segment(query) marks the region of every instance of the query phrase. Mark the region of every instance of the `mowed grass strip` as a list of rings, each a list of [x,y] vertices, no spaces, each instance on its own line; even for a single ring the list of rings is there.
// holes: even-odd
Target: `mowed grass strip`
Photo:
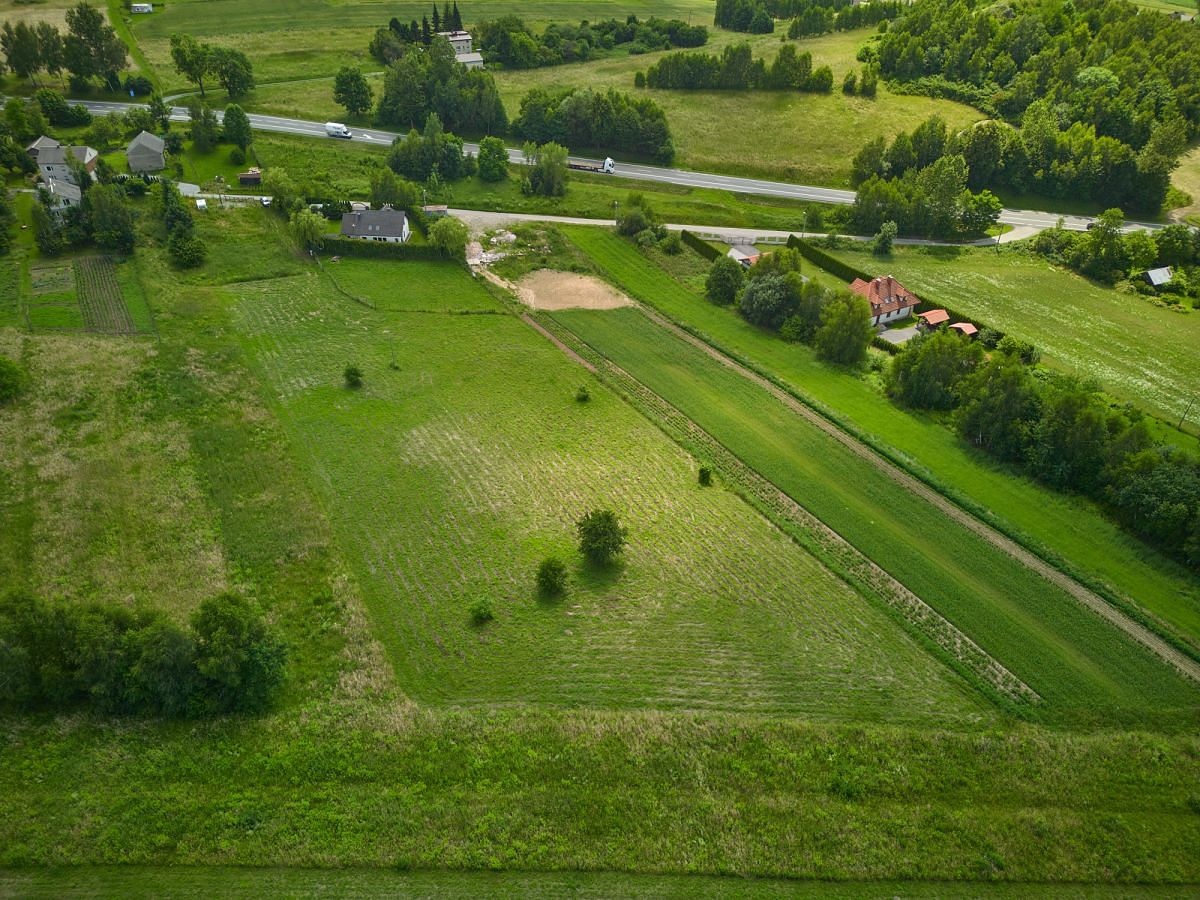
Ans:
[[[281,416],[326,496],[336,533],[356,571],[381,638],[391,655],[403,690],[426,703],[459,705],[527,703],[668,709],[739,709],[853,720],[960,721],[991,717],[984,702],[900,629],[730,492],[697,486],[695,461],[516,318],[508,315],[433,315],[369,310],[331,293],[315,275],[241,286],[237,310],[249,349],[276,395]],[[421,304],[483,294],[464,269],[451,264],[381,264],[380,292],[427,292]],[[630,545],[618,567],[599,571],[582,564],[575,550],[574,520],[593,507],[612,507],[630,531]],[[534,594],[533,570],[545,555],[558,554],[571,568],[568,597],[548,604]],[[497,620],[483,628],[471,626],[469,609],[480,598],[490,601]],[[341,384],[342,368],[351,362],[365,370],[365,387],[351,392]],[[589,382],[593,400],[583,404],[573,398],[580,382]]]
[[[929,417],[904,411],[881,395],[878,388],[859,376],[820,362],[810,348],[789,343],[746,322],[732,310],[714,306],[696,291],[702,289],[703,260],[689,250],[679,257],[658,257],[695,291],[665,277],[641,252],[611,233],[597,229],[570,229],[571,239],[595,258],[603,258],[607,273],[620,283],[646,287],[638,296],[671,318],[693,329],[824,406],[925,470],[932,478],[1005,520],[1012,530],[1028,535],[1087,577],[1111,585],[1116,592],[1133,600],[1194,644],[1200,645],[1200,581],[1184,569],[1121,531],[1092,504],[1050,491],[966,448],[949,428]]]
[[[1113,720],[1167,724],[1194,723],[1200,707],[1200,691],[1062,592],[907,490],[785,407],[759,387],[659,327],[634,308],[600,313],[585,311],[555,312],[553,317],[686,414],[949,619],[1047,700],[1043,715],[1052,720],[1079,723]],[[655,291],[656,280],[621,284],[638,296]]]
[[[1175,310],[1154,304],[1151,300],[1095,284],[1017,246],[996,251],[988,248],[896,248],[891,259],[881,262],[853,249],[837,251],[834,255],[870,272],[888,271],[919,295],[1033,343],[1043,351],[1045,362],[1082,377],[1096,379],[1105,390],[1143,406],[1174,423],[1186,412],[1190,401],[1200,396],[1200,368],[1196,364],[1200,338],[1200,313]],[[1189,430],[1200,429],[1200,417],[1193,406]]]

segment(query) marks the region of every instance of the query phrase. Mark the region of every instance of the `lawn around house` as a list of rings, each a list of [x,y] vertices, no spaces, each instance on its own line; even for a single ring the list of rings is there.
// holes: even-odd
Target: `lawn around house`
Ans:
[[[846,247],[833,255],[869,272],[885,268],[917,294],[1032,343],[1042,350],[1044,362],[1082,377],[1095,379],[1107,391],[1120,398],[1130,400],[1174,424],[1184,414],[1191,399],[1198,399],[1187,425],[1191,434],[1200,431],[1200,371],[1195,364],[1200,340],[1200,311],[1170,308],[1143,297],[1096,284],[1016,245],[997,250],[985,248],[896,248],[891,258],[880,262],[859,248]]]
[[[1092,504],[1049,491],[966,448],[952,431],[929,417],[900,409],[882,396],[877,386],[854,374],[844,373],[817,360],[809,347],[793,345],[744,321],[732,311],[715,306],[702,297],[702,279],[695,266],[683,267],[676,257],[661,257],[662,264],[674,267],[690,290],[672,282],[627,242],[597,229],[568,229],[572,240],[603,262],[607,275],[620,285],[645,285],[641,298],[669,317],[700,333],[833,412],[837,417],[893,449],[894,455],[909,461],[931,478],[1007,522],[1010,529],[1028,536],[1087,577],[1108,584],[1170,626],[1194,646],[1200,647],[1200,581],[1176,563],[1157,554],[1104,518]],[[805,271],[811,276],[814,268],[807,262]]]

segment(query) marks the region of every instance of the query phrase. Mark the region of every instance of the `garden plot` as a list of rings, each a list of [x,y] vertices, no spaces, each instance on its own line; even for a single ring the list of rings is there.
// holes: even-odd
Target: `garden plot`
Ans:
[[[84,330],[84,322],[77,299],[75,273],[70,262],[32,267],[29,273],[29,300],[26,306],[26,320],[29,327],[35,330],[64,330],[75,331]]]
[[[89,331],[112,334],[132,334],[137,330],[124,299],[112,260],[106,257],[81,257],[74,261],[75,278],[78,286],[77,297],[85,326]]]

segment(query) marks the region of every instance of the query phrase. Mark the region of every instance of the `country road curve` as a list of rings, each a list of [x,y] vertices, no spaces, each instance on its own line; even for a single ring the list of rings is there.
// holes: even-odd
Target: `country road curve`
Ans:
[[[618,161],[617,174],[623,178],[664,183],[687,187],[716,189],[737,193],[850,206],[855,200],[855,192],[843,189],[793,184],[768,180],[706,173]],[[1036,231],[1054,227],[1061,219],[1064,229],[1083,231],[1094,221],[1094,217],[1005,208],[999,218],[999,223]],[[277,116],[249,113],[249,119],[253,128],[265,131],[336,140],[325,135],[324,123]],[[390,146],[401,134],[368,126],[356,132],[350,141],[382,147]],[[108,101],[78,101],[94,114],[122,113],[139,104]],[[1127,221],[1125,230],[1151,230],[1165,227],[1160,223]],[[171,116],[172,121],[189,121],[186,108],[173,106]],[[520,149],[509,148],[510,161],[518,164],[525,160]],[[478,144],[465,143],[464,150],[478,155]],[[598,161],[572,156],[571,162],[594,163]],[[219,110],[215,112],[220,119],[222,114]]]

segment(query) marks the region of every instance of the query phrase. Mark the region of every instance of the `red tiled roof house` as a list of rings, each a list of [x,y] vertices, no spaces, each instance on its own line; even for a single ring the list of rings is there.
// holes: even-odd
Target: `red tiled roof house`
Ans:
[[[869,282],[857,278],[850,286],[850,290],[868,300],[871,308],[872,323],[876,325],[886,324],[910,315],[912,310],[922,301],[901,285],[894,277],[889,275],[875,278]]]

